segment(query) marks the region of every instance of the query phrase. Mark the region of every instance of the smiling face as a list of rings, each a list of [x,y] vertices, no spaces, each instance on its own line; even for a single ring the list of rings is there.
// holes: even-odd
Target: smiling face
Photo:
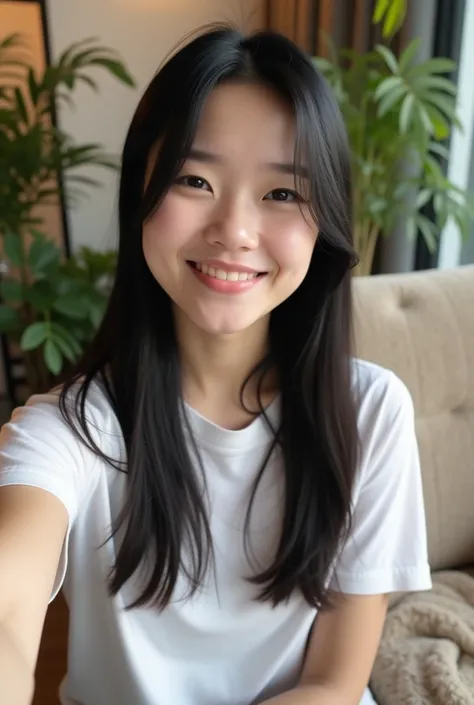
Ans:
[[[160,206],[143,227],[143,251],[150,271],[174,303],[176,316],[182,321],[187,320],[208,334],[238,333],[263,320],[298,288],[307,273],[317,236],[317,228],[308,215],[304,193],[296,193],[293,166],[295,139],[294,118],[290,109],[275,93],[260,85],[228,83],[214,89],[206,103],[200,120],[192,149],[176,181],[169,190]]]

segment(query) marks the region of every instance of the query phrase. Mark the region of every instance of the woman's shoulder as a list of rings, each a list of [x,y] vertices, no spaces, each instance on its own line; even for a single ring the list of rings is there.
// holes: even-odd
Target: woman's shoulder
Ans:
[[[100,481],[108,481],[109,458],[116,463],[124,463],[123,444],[117,420],[103,388],[95,382],[89,385],[82,400],[81,395],[81,379],[67,390],[60,387],[48,392],[31,396],[24,405],[15,409],[9,422],[3,425],[0,434],[0,486],[15,485],[27,485],[43,489],[56,496],[65,505],[72,526],[77,516],[88,504]]]
[[[57,386],[43,393],[35,393],[28,398],[24,406],[25,409],[41,409],[46,413],[58,419],[61,415],[60,402],[61,396],[68,409],[72,411],[77,407],[83,405],[84,412],[94,420],[106,422],[113,413],[112,407],[104,386],[100,381],[93,379],[85,388],[84,380],[81,378],[70,385],[65,394],[63,385]],[[19,409],[16,409],[14,413],[18,413]]]
[[[83,434],[81,430],[80,415],[82,415],[91,436],[99,448],[106,453],[110,451],[112,446],[116,446],[121,436],[119,424],[104,386],[98,381],[94,380],[84,389],[82,378],[69,387],[66,393],[62,396],[63,386],[58,386],[44,393],[38,393],[29,397],[24,405],[17,408],[13,411],[10,421],[4,427],[6,437],[11,430],[27,434],[30,438],[46,436],[60,443],[77,443]]]
[[[402,412],[413,416],[413,403],[410,391],[402,379],[392,370],[372,362],[358,358],[354,358],[352,364],[352,381],[361,420],[365,417],[384,416],[388,419],[393,418]]]

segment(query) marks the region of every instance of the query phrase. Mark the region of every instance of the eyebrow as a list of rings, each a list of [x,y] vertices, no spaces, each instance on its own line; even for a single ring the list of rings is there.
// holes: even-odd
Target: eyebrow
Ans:
[[[303,166],[296,166],[292,163],[276,162],[271,162],[263,164],[265,167],[283,174],[296,175],[300,177],[308,179],[309,177],[309,170]],[[214,153],[199,149],[191,148],[185,158],[192,160],[205,163],[216,164],[221,164],[225,161],[223,157]]]

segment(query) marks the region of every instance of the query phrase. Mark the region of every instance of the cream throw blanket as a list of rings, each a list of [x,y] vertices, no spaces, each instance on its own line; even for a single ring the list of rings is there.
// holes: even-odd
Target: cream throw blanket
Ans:
[[[427,592],[411,593],[396,598],[388,613],[380,647],[372,675],[371,688],[378,705],[474,705],[474,578],[462,572],[439,572],[433,576],[433,589]]]

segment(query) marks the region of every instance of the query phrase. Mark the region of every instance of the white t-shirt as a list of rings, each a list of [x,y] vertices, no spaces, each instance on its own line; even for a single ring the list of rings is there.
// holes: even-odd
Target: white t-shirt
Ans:
[[[62,500],[71,519],[53,594],[63,585],[70,610],[68,672],[60,692],[63,705],[252,705],[297,685],[308,636],[316,614],[298,593],[277,608],[254,600],[256,588],[244,578],[252,573],[243,545],[242,533],[249,492],[272,438],[262,416],[241,431],[221,429],[187,406],[187,412],[202,456],[209,493],[211,526],[215,553],[215,568],[193,599],[183,600],[187,585],[179,579],[171,604],[161,613],[151,608],[124,609],[136,596],[137,585],[133,577],[113,599],[108,596],[105,579],[116,558],[116,539],[103,544],[122,506],[126,489],[126,474],[111,468],[80,443],[60,416],[56,394],[34,395],[26,406],[15,411],[10,423],[4,426],[0,438],[0,485],[23,484],[44,488]],[[368,362],[354,361],[354,391],[360,398],[359,427],[362,450],[355,487],[353,532],[336,567],[339,588],[346,593],[370,594],[429,589],[431,584],[427,555],[424,508],[412,402],[405,385],[392,373]],[[283,496],[283,470],[279,452],[273,454],[257,491],[250,528],[252,552],[262,565],[268,565],[277,544]],[[107,455],[125,460],[125,450],[119,424],[101,388],[95,384],[88,395],[87,408],[96,442]],[[280,411],[278,398],[268,409],[269,418],[277,425]],[[368,690],[363,703],[372,702]]]

